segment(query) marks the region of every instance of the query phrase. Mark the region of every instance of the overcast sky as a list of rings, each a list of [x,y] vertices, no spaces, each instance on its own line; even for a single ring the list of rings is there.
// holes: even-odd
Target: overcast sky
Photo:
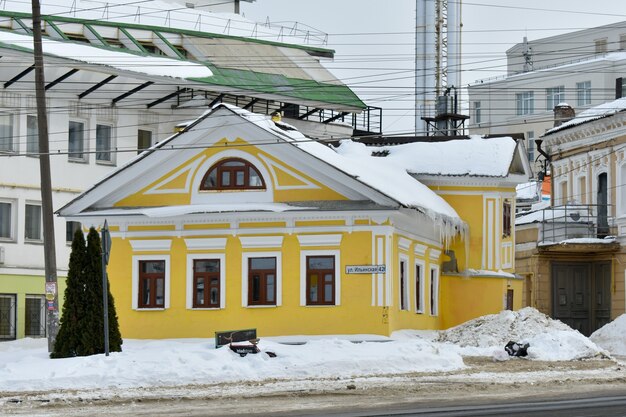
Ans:
[[[242,2],[242,12],[248,19],[291,27],[298,21],[301,29],[303,24],[328,34],[328,46],[336,51],[335,61],[328,67],[370,105],[384,107],[384,131],[388,134],[413,131],[414,125],[413,99],[414,95],[415,0],[320,0],[310,1],[278,0],[257,0],[251,4]],[[530,40],[572,31],[626,20],[626,11],[621,0],[493,0],[463,1],[462,12],[463,31],[462,38],[463,73],[462,78],[464,86],[473,81],[503,74],[505,69],[505,51],[526,37]]]

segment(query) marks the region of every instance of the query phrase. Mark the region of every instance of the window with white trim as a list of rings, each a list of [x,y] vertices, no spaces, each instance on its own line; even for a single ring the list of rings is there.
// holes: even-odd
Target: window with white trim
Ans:
[[[527,149],[528,159],[530,164],[533,164],[535,159],[535,148],[534,135],[534,131],[528,131],[527,133],[526,131],[527,143],[528,144]]]
[[[242,257],[242,286],[243,292],[242,297],[243,305],[249,307],[276,306],[280,306],[282,298],[281,263],[282,256],[280,252],[245,252]]]
[[[415,312],[420,314],[424,312],[424,264],[416,261],[415,266]]]
[[[0,112],[0,152],[13,152],[16,150],[14,140],[14,114],[7,112]]]
[[[408,260],[406,257],[402,257],[399,262],[399,268],[398,272],[399,276],[399,310],[409,310],[409,277],[408,279],[409,272],[407,268]]]
[[[524,91],[526,92],[516,93],[516,115],[526,115],[534,113],[534,95],[533,91]]]
[[[188,309],[216,309],[225,308],[225,254],[189,254],[187,257],[187,301],[186,305]]]
[[[565,88],[562,84],[561,86],[552,87],[546,89],[546,107],[548,111],[552,110],[560,103],[565,102]]]
[[[152,145],[152,140],[153,132],[149,130],[142,129],[138,129],[137,142],[137,152],[138,154],[151,147]]]
[[[0,240],[11,241],[15,240],[15,208],[16,206],[15,201],[2,199],[0,202]]]
[[[170,255],[137,255],[132,257],[132,309],[155,309],[160,310],[169,308],[170,302]]]
[[[24,237],[26,242],[40,242],[43,240],[42,229],[42,209],[40,204],[25,203],[25,232]]]
[[[113,163],[112,144],[112,131],[113,129],[111,125],[103,124],[96,124],[96,161],[102,163]]]
[[[340,304],[340,254],[339,250],[301,250],[300,255],[301,268],[300,275],[300,304],[303,306],[336,306]]]
[[[76,121],[70,120],[68,127],[68,156],[70,160],[82,161],[86,161],[85,148],[85,123],[81,121]]]
[[[430,316],[438,316],[439,312],[439,271],[438,267],[431,266],[430,269]]]
[[[583,106],[591,104],[591,81],[576,82],[577,102],[577,106]]]
[[[26,115],[26,151],[29,156],[38,156],[39,150],[39,146],[38,125],[37,116],[33,115]]]
[[[475,101],[474,104],[474,123],[476,124],[480,124],[482,121],[481,106],[481,102],[479,101]]]

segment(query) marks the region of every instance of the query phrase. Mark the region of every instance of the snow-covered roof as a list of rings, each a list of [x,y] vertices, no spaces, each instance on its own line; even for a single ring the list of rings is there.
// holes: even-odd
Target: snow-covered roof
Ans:
[[[541,187],[541,183],[534,181],[520,184],[516,185],[516,198],[519,200],[533,200],[538,198]]]
[[[624,97],[585,110],[570,120],[561,124],[561,125],[548,130],[546,132],[543,136],[545,136],[562,130],[568,128],[613,115],[626,109],[626,97]]]
[[[335,149],[316,140],[306,137],[293,128],[289,129],[280,128],[267,116],[252,113],[234,106],[222,104],[258,126],[274,134],[280,135],[291,141],[295,146],[342,171],[399,202],[402,205],[422,210],[432,218],[439,218],[443,216],[449,220],[461,221],[456,212],[446,201],[413,177],[407,172],[406,168],[396,163],[391,159],[372,157],[370,153],[355,152],[357,153],[342,152],[342,146],[354,146],[360,149],[365,148],[365,145],[347,140],[343,141],[339,149]]]
[[[44,54],[67,58],[91,64],[104,65],[126,71],[132,71],[150,75],[180,78],[194,78],[209,77],[213,75],[210,69],[201,64],[163,57],[151,56],[144,56],[85,45],[55,41],[47,38],[42,38],[42,48]],[[5,31],[0,31],[0,45],[21,49],[33,50],[33,37]]]
[[[473,135],[468,139],[453,140],[440,142],[416,142],[398,145],[376,147],[376,152],[388,154],[383,157],[371,157],[372,148],[360,143],[344,140],[336,151],[347,158],[367,160],[371,165],[379,162],[400,168],[414,175],[472,176],[501,177],[507,177],[515,153],[516,141],[510,137],[502,137],[486,139],[477,135]]]
[[[100,186],[128,168],[140,162],[161,147],[169,146],[172,142],[220,109],[227,109],[258,127],[287,142],[310,155],[355,179],[375,191],[408,208],[413,208],[424,213],[444,229],[443,235],[447,237],[454,235],[459,229],[465,230],[465,223],[451,206],[441,197],[409,174],[404,167],[394,164],[392,160],[364,155],[345,156],[332,147],[310,138],[306,137],[292,127],[288,128],[283,124],[278,125],[268,116],[252,113],[234,106],[225,104],[218,104],[191,124],[186,129],[155,145],[124,165],[67,205],[58,211],[62,214],[71,206],[86,195],[96,191]],[[182,207],[179,214],[193,212],[194,208]],[[163,215],[173,215],[164,211]],[[271,209],[276,212],[276,205]]]

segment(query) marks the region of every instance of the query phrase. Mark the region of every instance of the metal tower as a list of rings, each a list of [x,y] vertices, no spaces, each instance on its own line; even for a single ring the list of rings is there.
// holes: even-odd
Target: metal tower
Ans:
[[[461,85],[461,0],[416,0],[415,73],[415,135],[435,133],[447,135],[456,134],[458,129],[468,117],[459,115],[458,110],[457,90]]]

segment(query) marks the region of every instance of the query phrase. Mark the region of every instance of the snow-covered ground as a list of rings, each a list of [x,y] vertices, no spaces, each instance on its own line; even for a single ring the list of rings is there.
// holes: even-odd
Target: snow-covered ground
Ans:
[[[390,338],[372,335],[334,336],[323,337],[295,336],[276,338],[262,338],[259,344],[262,353],[242,357],[225,346],[216,350],[213,339],[137,340],[125,340],[121,353],[62,359],[48,359],[46,339],[26,339],[0,343],[0,392],[16,392],[103,389],[122,389],[229,383],[240,381],[293,380],[355,378],[428,372],[444,373],[465,368],[464,356],[482,356],[497,360],[509,360],[503,348],[509,340],[530,344],[527,360],[553,361],[605,357],[611,354],[626,354],[626,316],[622,316],[593,335],[591,340],[558,321],[552,319],[531,308],[525,308],[516,312],[504,311],[499,314],[481,317],[446,331],[430,332],[407,330],[394,333]],[[298,341],[304,344],[289,344]],[[272,358],[268,352],[276,353]]]

